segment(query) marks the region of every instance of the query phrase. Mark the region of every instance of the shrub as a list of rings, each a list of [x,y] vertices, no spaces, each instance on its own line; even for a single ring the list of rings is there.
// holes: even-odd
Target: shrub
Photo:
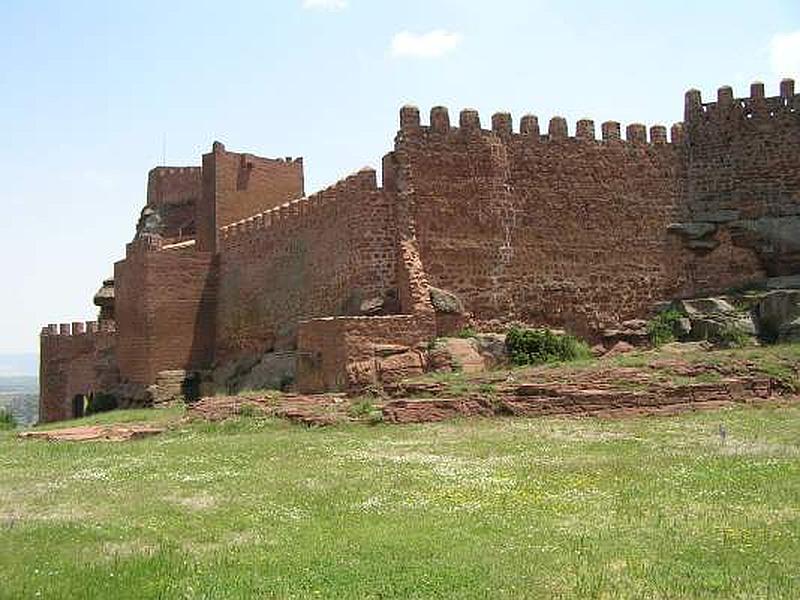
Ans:
[[[352,403],[347,412],[351,418],[360,419],[372,424],[380,424],[383,420],[383,414],[380,408],[375,405],[373,399],[369,397],[362,397]]]
[[[511,362],[516,365],[533,365],[551,362],[570,361],[591,356],[590,349],[586,343],[571,335],[558,335],[547,329],[541,329],[533,330],[513,327],[508,333],[506,339],[506,346]]]
[[[114,395],[105,393],[98,393],[90,396],[87,405],[85,413],[87,416],[89,415],[116,410],[118,407],[118,400]]]
[[[725,326],[720,332],[718,338],[715,342],[719,345],[726,348],[741,348],[750,345],[752,341],[752,339],[747,333],[736,327],[732,326]]]
[[[352,417],[365,417],[371,414],[375,409],[373,402],[370,398],[361,398],[351,404],[348,410],[348,414]]]
[[[0,430],[13,429],[16,425],[12,414],[9,409],[5,408],[0,408]]]
[[[648,322],[647,328],[650,341],[652,345],[657,347],[676,340],[675,332],[677,323],[684,316],[675,309],[670,309],[660,313]]]
[[[455,337],[465,339],[473,338],[477,336],[477,331],[470,327],[465,327],[455,334]]]

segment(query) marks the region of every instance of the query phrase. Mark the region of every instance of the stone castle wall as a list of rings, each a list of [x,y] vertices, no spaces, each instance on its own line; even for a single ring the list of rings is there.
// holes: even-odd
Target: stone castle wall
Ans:
[[[74,418],[73,401],[76,396],[87,396],[93,392],[113,384],[116,370],[114,352],[116,333],[112,327],[94,321],[47,325],[41,332],[40,391],[39,419],[42,423]]]
[[[592,121],[580,121],[575,137],[569,137],[564,119],[552,118],[547,134],[541,135],[536,117],[524,117],[519,132],[513,132],[510,114],[494,115],[491,130],[482,130],[477,112],[462,111],[458,128],[451,126],[446,108],[432,109],[430,126],[421,126],[417,110],[404,109],[394,155],[400,186],[410,190],[410,205],[423,264],[431,285],[457,293],[479,320],[500,318],[567,327],[582,334],[642,312],[674,286],[667,227],[677,211],[683,180],[682,130],[676,126],[669,144],[664,127],[652,127],[650,142],[643,125],[629,126],[626,141],[621,140],[619,123],[604,123],[602,139],[596,139]]]
[[[476,111],[463,110],[456,128],[445,108],[432,109],[429,124],[422,125],[417,108],[404,107],[393,151],[383,158],[383,185],[378,187],[374,170],[365,170],[305,199],[302,159],[267,159],[228,151],[218,142],[202,160],[202,167],[153,169],[148,180],[148,208],[158,211],[166,225],[154,233],[151,226],[140,226],[124,260],[116,264],[115,347],[120,383],[153,384],[161,371],[205,371],[244,356],[258,357],[272,350],[297,350],[298,387],[307,391],[349,389],[424,369],[418,348],[460,319],[433,310],[428,286],[455,294],[479,323],[517,321],[565,328],[586,337],[628,318],[647,316],[655,301],[719,291],[775,275],[800,273],[800,99],[787,79],[776,97],[766,97],[763,86],[755,83],[748,98],[735,99],[730,88],[721,88],[716,103],[703,103],[697,91],[686,93],[685,123],[666,127],[604,123],[598,129],[591,120],[580,120],[571,132],[565,120],[555,116],[543,132],[536,117],[524,116],[515,132],[510,114],[496,113],[485,130]],[[92,342],[64,341],[47,329],[42,336],[42,413],[45,419],[65,418],[69,394],[100,382],[91,378]],[[189,220],[195,225],[188,240],[180,223]]]
[[[719,88],[717,102],[703,103],[699,92],[691,91],[686,94],[685,117],[687,135],[686,158],[687,183],[681,218],[694,231],[687,245],[692,246],[698,256],[693,286],[700,289],[712,289],[720,285],[719,274],[727,281],[742,281],[743,273],[754,279],[800,272],[800,95],[794,94],[794,82],[784,79],[778,96],[766,97],[763,84],[752,84],[749,97],[736,99],[730,87]]]
[[[217,361],[223,361],[244,353],[262,353],[275,349],[294,348],[298,321],[315,317],[347,314],[357,309],[364,300],[385,301],[396,293],[395,260],[395,230],[391,199],[377,187],[375,171],[364,170],[315,195],[289,203],[221,229],[220,239],[220,287],[217,320]]]
[[[200,167],[156,167],[148,173],[147,200],[147,206],[159,214],[162,230],[161,235],[167,239],[178,241],[194,237],[196,229],[196,208],[202,194],[202,171]]]
[[[126,259],[115,264],[115,314],[117,327],[120,332],[117,349],[120,376],[123,382],[145,386],[154,382],[158,372],[168,370],[194,370],[206,368],[213,360],[216,300],[216,260],[213,254],[194,251],[193,247],[163,249],[157,242],[131,244]]]
[[[203,192],[197,211],[198,229],[198,247],[204,251],[216,252],[219,229],[230,224],[304,196],[303,163],[301,158],[272,159],[257,157],[251,154],[227,152],[221,143],[215,142],[211,153],[204,155],[202,160]]]

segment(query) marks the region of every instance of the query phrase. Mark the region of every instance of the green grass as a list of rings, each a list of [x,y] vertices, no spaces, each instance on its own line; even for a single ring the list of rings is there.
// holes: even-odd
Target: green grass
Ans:
[[[269,419],[239,419],[217,424],[196,423],[172,429],[165,435],[127,443],[55,443],[16,439],[11,431],[0,433],[0,598],[638,598],[797,598],[800,591],[800,406],[778,406],[627,420],[569,419],[482,419],[405,427],[349,425],[309,429]],[[180,418],[179,409],[98,414],[85,422],[153,419],[161,423]],[[724,445],[717,432],[723,422],[729,434]]]

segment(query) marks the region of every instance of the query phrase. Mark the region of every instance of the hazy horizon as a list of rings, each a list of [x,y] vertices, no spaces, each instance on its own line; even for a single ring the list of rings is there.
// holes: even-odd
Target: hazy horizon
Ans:
[[[0,377],[34,376],[38,378],[38,365],[39,361],[38,352],[31,352],[27,353],[0,353]]]
[[[400,105],[413,102],[425,114],[434,105],[448,106],[454,119],[462,107],[478,108],[485,127],[494,111],[509,110],[517,128],[520,116],[531,111],[545,124],[554,115],[566,116],[571,134],[579,118],[668,125],[682,119],[684,91],[698,87],[706,101],[714,100],[718,86],[733,85],[736,97],[747,96],[752,80],[764,81],[768,95],[776,95],[781,77],[800,77],[800,4],[795,0],[765,0],[756,6],[740,1],[647,3],[616,0],[605,2],[410,0],[404,3],[355,0],[294,0],[218,3],[195,1],[116,3],[8,0],[0,8],[0,79],[4,92],[0,127],[6,135],[0,153],[0,175],[5,183],[0,236],[5,293],[0,298],[3,332],[0,353],[37,353],[39,331],[44,324],[96,319],[92,296],[124,252],[144,202],[147,171],[157,164],[196,165],[217,138],[230,149],[272,157],[303,156],[309,194],[364,166],[380,167],[381,157],[392,148]]]

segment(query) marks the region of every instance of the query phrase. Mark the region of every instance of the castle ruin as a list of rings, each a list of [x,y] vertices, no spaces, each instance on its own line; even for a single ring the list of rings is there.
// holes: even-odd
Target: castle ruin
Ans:
[[[647,315],[656,301],[716,292],[772,277],[800,273],[800,97],[789,79],[781,81],[779,95],[768,97],[761,83],[752,84],[749,97],[736,99],[730,87],[720,88],[716,102],[704,102],[696,90],[686,93],[684,122],[670,128],[637,124],[602,123],[599,137],[592,120],[579,120],[571,136],[565,119],[554,116],[544,132],[535,116],[524,116],[515,132],[509,113],[494,114],[488,131],[475,111],[463,110],[455,127],[446,108],[433,108],[425,126],[416,107],[402,107],[394,149],[383,158],[380,186],[374,170],[364,169],[329,188],[305,197],[302,159],[268,159],[229,151],[217,142],[197,167],[157,167],[149,173],[146,205],[127,251],[94,299],[101,311],[97,322],[48,325],[41,331],[40,418],[46,422],[81,416],[85,397],[111,394],[124,405],[148,404],[178,395],[213,393],[239,372],[268,364],[280,365],[298,390],[309,393],[354,389],[425,371],[424,347],[432,338],[457,331],[469,321],[487,327],[514,321],[563,328],[588,338],[627,319]]]

